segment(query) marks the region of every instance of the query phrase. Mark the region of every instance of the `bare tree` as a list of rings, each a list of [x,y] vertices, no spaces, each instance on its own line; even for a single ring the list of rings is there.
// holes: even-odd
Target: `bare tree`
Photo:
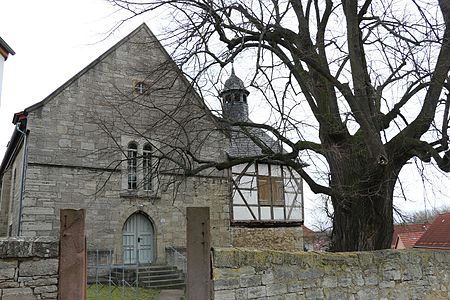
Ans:
[[[211,76],[229,63],[243,58],[252,61],[252,85],[260,91],[267,108],[267,123],[230,122],[248,134],[255,127],[265,130],[281,142],[286,151],[278,152],[261,144],[264,155],[243,159],[248,161],[262,157],[282,161],[295,169],[307,183],[313,192],[330,196],[333,207],[333,223],[332,250],[343,251],[382,249],[390,247],[393,227],[393,192],[400,170],[412,158],[434,163],[444,172],[450,172],[450,153],[448,145],[448,126],[450,101],[448,75],[450,67],[450,11],[447,1],[343,0],[306,0],[302,1],[276,0],[243,1],[179,0],[159,0],[143,1],[109,0],[113,5],[130,12],[130,18],[162,8],[171,10],[172,24],[162,39],[173,50],[172,54],[178,64],[191,78],[198,91],[203,93],[218,81],[204,85]],[[217,162],[219,170],[242,161]],[[210,166],[214,163],[198,161],[199,165],[206,163]]]
[[[450,208],[445,206],[439,209],[435,208],[429,210],[429,211],[425,210],[417,211],[413,213],[412,213],[404,219],[404,223],[411,223],[415,224],[424,223],[432,223],[435,218],[440,214],[446,213],[450,211]]]

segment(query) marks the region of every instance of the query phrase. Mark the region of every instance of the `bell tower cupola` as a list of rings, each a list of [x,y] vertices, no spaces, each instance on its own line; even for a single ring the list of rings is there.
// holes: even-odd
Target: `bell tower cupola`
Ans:
[[[247,99],[249,92],[245,87],[243,81],[235,75],[234,66],[232,66],[231,75],[225,82],[223,90],[221,91],[219,95],[222,99],[223,107],[223,115],[224,119],[233,122],[238,122],[240,121],[245,122],[249,120],[248,115],[248,106]]]

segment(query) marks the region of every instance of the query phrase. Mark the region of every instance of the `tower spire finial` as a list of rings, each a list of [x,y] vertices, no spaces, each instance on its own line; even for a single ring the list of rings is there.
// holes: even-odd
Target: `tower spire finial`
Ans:
[[[234,60],[231,61],[232,64],[231,75],[235,75],[234,66]]]

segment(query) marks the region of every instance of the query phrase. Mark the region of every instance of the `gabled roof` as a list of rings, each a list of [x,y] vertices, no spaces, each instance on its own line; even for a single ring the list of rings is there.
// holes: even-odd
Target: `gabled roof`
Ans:
[[[420,232],[422,233],[426,231],[430,225],[429,223],[421,223],[417,224],[400,224],[394,225],[394,229],[392,241],[391,246],[391,248],[395,248],[398,238],[399,234],[408,233]]]
[[[409,249],[413,248],[416,243],[424,233],[426,231],[421,231],[423,232],[409,232],[399,233],[397,239],[395,243],[395,249]]]
[[[122,45],[132,38],[140,31],[143,29],[147,31],[150,36],[154,37],[154,35],[151,31],[149,27],[144,23],[143,23],[130,33],[105,52],[79,72],[67,81],[48,96],[41,101],[32,105],[24,110],[25,114],[41,107],[68,87],[74,82],[102,61],[109,55],[117,49]],[[162,46],[160,46],[166,54],[170,57],[167,53]],[[154,41],[157,41],[156,37]]]
[[[422,248],[443,249],[450,250],[450,212],[448,212],[437,216],[428,229],[416,243],[414,248]]]
[[[175,64],[168,53],[156,38],[147,25],[143,23],[105,52],[79,72],[41,101],[30,106],[22,112],[16,113],[13,122],[16,125],[16,117],[18,113],[25,116],[30,112],[35,110],[43,106],[67,88],[86,73],[97,65],[117,49],[135,36],[140,30],[145,30],[149,35],[154,38],[157,45],[167,58]],[[0,178],[2,177],[5,171],[9,166],[10,162],[14,161],[14,156],[21,144],[23,136],[16,130],[14,130],[13,134],[8,144],[6,152],[0,165]],[[26,130],[25,124],[21,124],[21,130]],[[191,85],[184,76],[180,77],[186,81],[189,86]],[[3,46],[2,42],[5,42],[0,39],[0,46]],[[10,49],[12,54],[15,52]]]

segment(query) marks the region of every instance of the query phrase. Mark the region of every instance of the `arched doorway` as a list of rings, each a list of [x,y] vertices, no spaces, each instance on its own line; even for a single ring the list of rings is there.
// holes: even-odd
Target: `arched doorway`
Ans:
[[[125,264],[134,264],[138,262],[141,264],[152,263],[154,256],[154,229],[152,224],[148,218],[142,213],[135,213],[128,218],[123,227],[123,258]]]

